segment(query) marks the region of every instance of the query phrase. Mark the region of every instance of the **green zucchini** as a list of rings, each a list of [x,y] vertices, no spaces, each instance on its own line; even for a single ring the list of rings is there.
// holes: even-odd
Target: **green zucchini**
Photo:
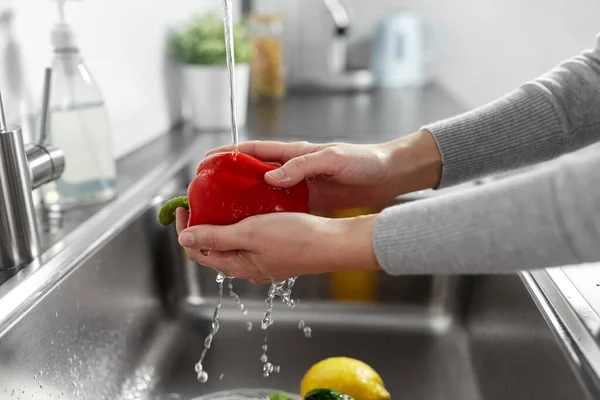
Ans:
[[[315,389],[306,394],[304,400],[355,400],[350,396],[331,389]]]

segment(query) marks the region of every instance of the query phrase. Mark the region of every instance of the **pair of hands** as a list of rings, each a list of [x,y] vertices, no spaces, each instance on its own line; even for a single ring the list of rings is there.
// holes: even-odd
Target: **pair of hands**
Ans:
[[[333,219],[298,213],[276,213],[251,217],[230,226],[214,226],[206,225],[187,228],[188,212],[181,208],[177,210],[177,229],[180,244],[184,247],[188,258],[233,277],[248,279],[257,284],[283,280],[295,276],[352,270],[379,269],[373,247],[373,235],[378,215],[370,215],[351,218]],[[279,168],[264,175],[266,182],[276,187],[290,187],[307,178],[310,194],[310,207],[313,212],[325,212],[337,209],[385,204],[401,194],[435,187],[439,181],[441,170],[441,157],[432,136],[426,131],[421,131],[403,138],[382,144],[360,145],[339,143],[327,144],[265,142],[255,141],[241,144],[238,150],[264,161],[279,164]],[[229,146],[208,151],[207,155],[232,149]]]

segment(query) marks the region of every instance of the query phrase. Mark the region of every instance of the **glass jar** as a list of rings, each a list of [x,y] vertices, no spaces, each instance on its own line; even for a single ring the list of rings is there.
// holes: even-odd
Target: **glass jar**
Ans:
[[[283,18],[278,15],[253,14],[248,17],[248,24],[252,45],[250,88],[250,95],[252,100],[277,100],[283,98],[286,92],[286,88],[284,54],[282,41],[283,23]]]

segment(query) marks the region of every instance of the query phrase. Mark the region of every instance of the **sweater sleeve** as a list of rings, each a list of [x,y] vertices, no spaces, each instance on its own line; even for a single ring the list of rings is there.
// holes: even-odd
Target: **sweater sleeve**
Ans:
[[[389,274],[499,273],[527,269],[541,268],[600,261],[600,148],[594,146],[584,151],[565,156],[539,169],[464,191],[385,209],[378,217],[374,235],[375,254],[381,267]]]
[[[443,188],[484,176],[549,160],[566,153],[582,148],[600,139],[600,33],[596,39],[596,47],[565,61],[539,78],[522,85],[514,91],[493,102],[460,115],[424,126],[433,136],[441,152],[443,165],[442,176],[438,188]]]

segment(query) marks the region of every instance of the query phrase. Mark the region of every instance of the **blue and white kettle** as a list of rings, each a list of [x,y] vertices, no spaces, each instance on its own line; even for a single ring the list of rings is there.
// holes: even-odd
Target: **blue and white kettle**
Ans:
[[[433,36],[435,32],[432,27],[426,24],[416,13],[409,11],[401,11],[385,17],[379,22],[374,39],[371,57],[371,68],[379,86],[385,88],[398,88],[424,85],[428,80],[428,65],[433,57]]]

